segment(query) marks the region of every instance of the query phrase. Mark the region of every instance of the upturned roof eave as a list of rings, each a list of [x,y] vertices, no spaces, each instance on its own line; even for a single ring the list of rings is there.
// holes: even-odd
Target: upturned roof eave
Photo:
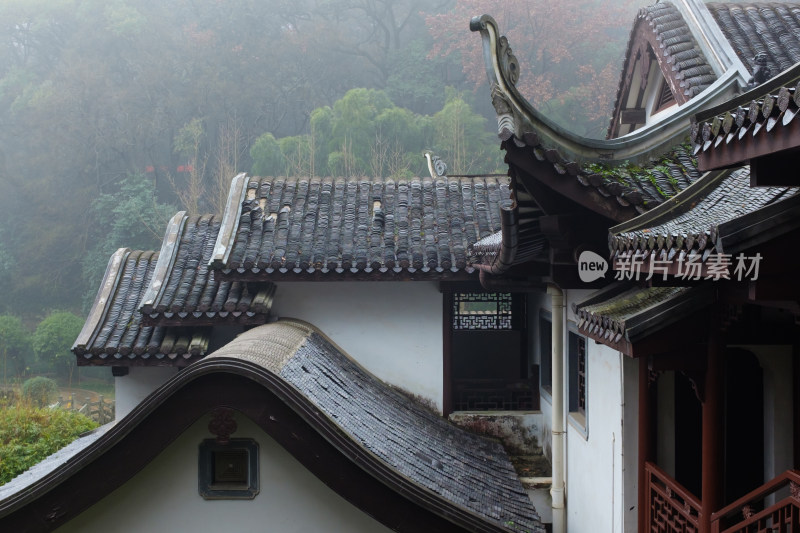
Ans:
[[[534,134],[541,145],[558,150],[565,159],[579,163],[603,162],[612,165],[616,162],[645,162],[679,144],[687,134],[690,117],[714,102],[721,100],[738,84],[741,76],[737,69],[729,68],[707,89],[663,119],[620,138],[606,140],[586,138],[560,127],[537,110],[516,88],[516,82],[519,76],[519,65],[505,37],[499,35],[497,24],[490,15],[472,18],[470,29],[481,33],[485,65],[492,91],[492,99],[497,113],[498,129],[501,137],[509,138],[513,137],[518,145],[526,145],[526,134]]]

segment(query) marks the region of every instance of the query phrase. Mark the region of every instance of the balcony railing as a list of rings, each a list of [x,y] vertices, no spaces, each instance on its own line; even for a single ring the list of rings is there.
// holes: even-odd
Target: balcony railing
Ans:
[[[800,533],[800,471],[790,470],[711,515],[712,533],[758,533],[762,532],[779,533]]]
[[[669,532],[673,533],[694,533],[700,530],[700,519],[701,505],[698,499],[657,466],[649,462],[645,464],[646,476],[646,487],[648,504],[647,511],[647,517],[648,531],[655,533]]]

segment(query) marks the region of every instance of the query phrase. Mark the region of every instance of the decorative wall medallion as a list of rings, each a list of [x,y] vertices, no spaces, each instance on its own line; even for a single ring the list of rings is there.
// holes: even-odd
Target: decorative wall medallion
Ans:
[[[220,444],[227,444],[230,440],[231,434],[235,433],[238,427],[236,422],[233,417],[234,415],[233,410],[226,408],[217,408],[212,413],[212,419],[209,423],[208,428],[210,432],[216,436],[216,441]]]

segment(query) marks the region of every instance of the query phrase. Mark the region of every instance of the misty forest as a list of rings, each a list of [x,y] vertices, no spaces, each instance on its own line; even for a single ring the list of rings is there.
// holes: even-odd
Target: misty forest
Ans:
[[[172,0],[3,0],[0,4],[0,288],[0,361],[3,383],[19,382],[37,373],[65,379],[72,376],[75,357],[68,353],[92,302],[110,255],[120,246],[146,250],[159,248],[167,220],[179,209],[219,214],[232,177],[240,171],[260,175],[361,175],[402,177],[427,174],[422,151],[429,148],[447,163],[450,174],[504,172],[478,36],[468,30],[470,17],[487,13],[495,17],[521,62],[520,90],[554,121],[584,136],[604,137],[625,47],[636,9],[648,2],[594,0]]]

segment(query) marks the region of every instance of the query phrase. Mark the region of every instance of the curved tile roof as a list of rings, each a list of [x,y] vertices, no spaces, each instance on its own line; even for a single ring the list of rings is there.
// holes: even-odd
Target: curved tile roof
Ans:
[[[241,195],[231,194],[225,217],[236,217],[236,223],[220,232],[212,265],[226,272],[292,276],[314,274],[322,275],[321,279],[338,274],[365,274],[387,280],[405,273],[415,273],[422,278],[474,272],[467,262],[467,247],[472,243],[500,229],[500,216],[496,207],[502,199],[509,197],[508,178],[486,177],[451,177],[395,179],[387,178],[249,178],[242,176]]]
[[[708,3],[707,6],[740,59],[752,73],[755,66],[754,58],[759,52],[767,55],[767,64],[773,76],[800,61],[800,4],[769,2],[762,3]]]
[[[690,115],[702,106],[705,101],[717,98],[735,83],[736,74],[732,71],[718,80],[705,80],[706,74],[696,71],[702,63],[700,52],[686,40],[691,35],[672,7],[658,5],[641,12],[641,24],[656,24],[659,32],[653,40],[659,40],[686,82],[691,81],[693,87],[701,87],[702,83],[714,81],[714,90],[704,91],[705,96],[680,106],[678,110],[655,126],[643,128],[621,138],[602,140],[579,137],[559,126],[531,106],[517,90],[515,84],[520,74],[518,64],[505,37],[500,36],[496,22],[488,16],[472,19],[471,29],[481,33],[492,92],[492,101],[497,113],[499,135],[507,151],[516,155],[515,164],[524,167],[526,158],[533,162],[529,165],[537,179],[558,190],[557,181],[574,179],[588,188],[585,198],[571,198],[601,214],[621,221],[646,211],[679,191],[699,176],[689,151],[680,145],[686,138]],[[659,177],[660,167],[669,167],[667,178]],[[654,178],[663,182],[677,187],[662,187],[654,183]]]
[[[154,273],[159,254],[151,251],[132,251],[120,248],[110,259],[102,285],[85,324],[72,349],[79,365],[114,365],[125,366],[133,364],[172,365],[185,365],[206,355],[210,336],[210,328],[152,326],[144,324],[138,308],[142,296]]]
[[[21,477],[0,493],[0,528],[17,531],[32,523],[48,523],[53,528],[61,525],[123,483],[157,455],[192,422],[219,407],[241,411],[291,452],[303,465],[355,504],[398,531],[421,532],[419,523],[436,524],[435,531],[544,532],[541,521],[500,444],[458,428],[383,383],[354,362],[313,326],[296,320],[283,320],[251,329],[206,358],[185,368],[145,399],[134,411],[96,435],[62,453],[59,461],[46,461],[42,466],[49,471]],[[156,434],[156,439],[137,437]]]
[[[170,323],[191,324],[193,320],[215,319],[221,323],[226,320],[242,323],[263,323],[267,320],[276,286],[268,282],[256,284],[220,279],[219,274],[210,269],[209,265],[221,223],[220,218],[214,215],[190,215],[180,212],[172,220],[167,229],[157,268],[142,299],[141,312],[147,315],[144,321],[159,324]]]
[[[651,334],[664,329],[694,312],[710,304],[714,299],[714,293],[707,287],[667,287],[629,288],[616,286],[600,291],[587,300],[579,303],[573,303],[572,307],[577,319],[579,332],[601,343],[621,350],[629,355],[636,355],[635,343]]]
[[[659,44],[659,52],[670,67],[675,78],[680,80],[680,86],[684,95],[689,99],[695,96],[710,86],[717,78],[714,72],[697,43],[688,25],[679,10],[671,2],[662,2],[651,6],[644,7],[639,10],[632,34],[632,41],[639,25],[646,24],[653,37],[654,42]],[[625,62],[632,59],[629,51]],[[620,91],[617,98],[621,97]]]
[[[722,174],[718,177],[709,178],[709,184],[700,195],[683,195],[676,198],[676,202],[657,219],[650,224],[636,224],[636,219],[621,227],[611,228],[610,244],[611,258],[615,260],[636,254],[655,254],[671,261],[679,254],[700,254],[704,262],[712,253],[732,253],[731,245],[744,236],[726,232],[726,226],[749,216],[759,218],[759,211],[772,205],[776,206],[792,198],[797,199],[799,188],[776,187],[750,188],[749,168],[745,167],[728,174]]]
[[[460,429],[420,406],[374,377],[347,356],[310,324],[292,320],[281,320],[248,331],[207,358],[207,363],[219,358],[234,358],[252,362],[274,373],[297,390],[363,449],[414,483],[459,507],[515,531],[543,531],[540,520],[501,445]]]

